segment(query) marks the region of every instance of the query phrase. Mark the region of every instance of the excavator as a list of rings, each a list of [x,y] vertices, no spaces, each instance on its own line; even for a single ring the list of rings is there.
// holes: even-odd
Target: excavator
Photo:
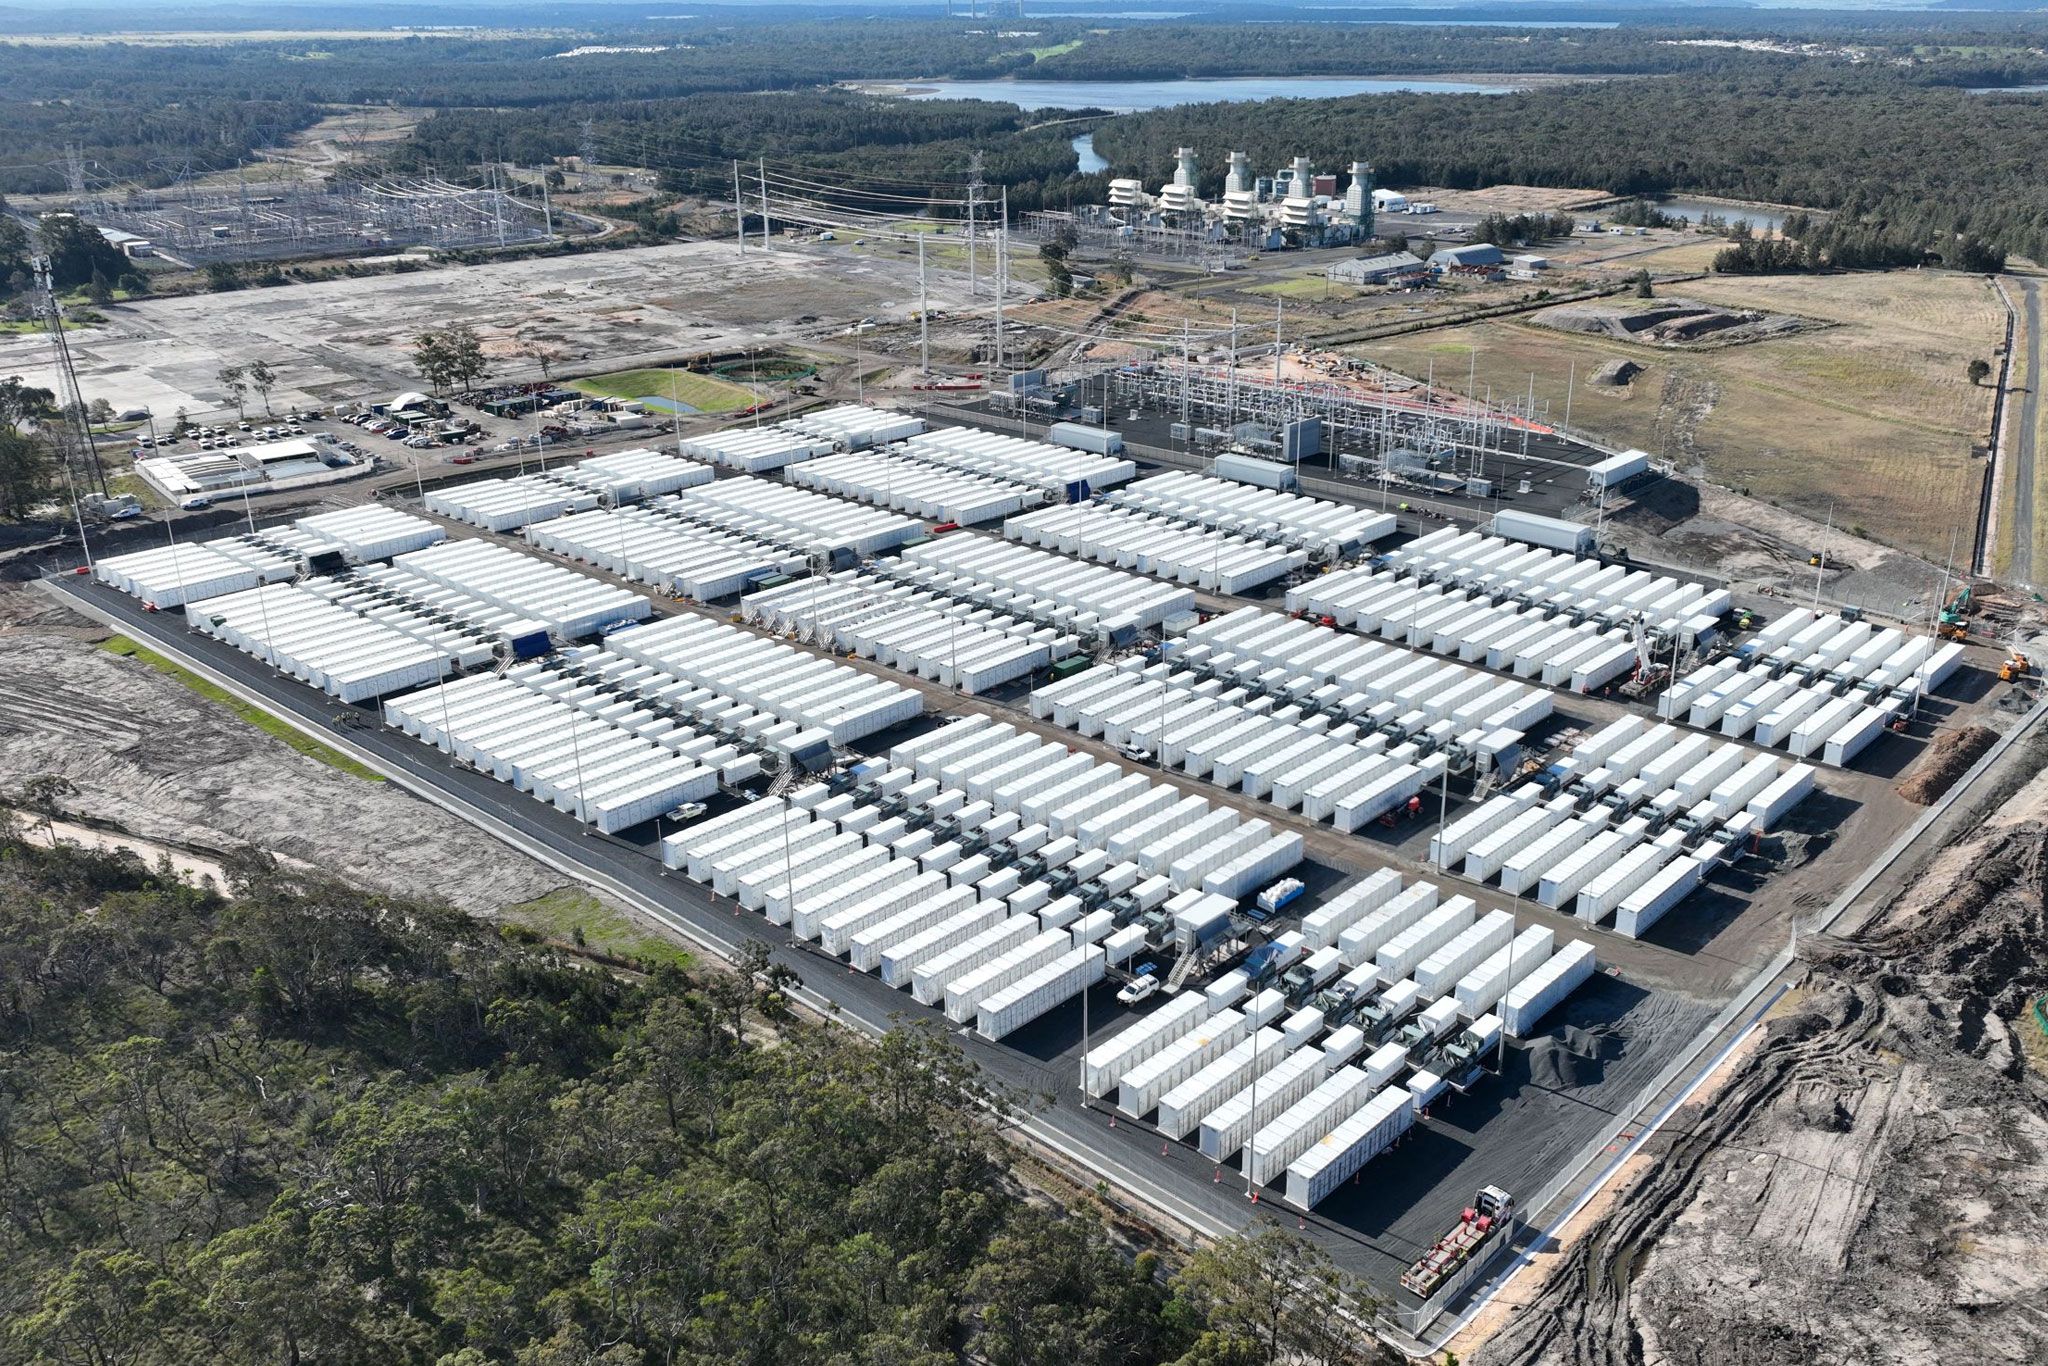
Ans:
[[[1966,618],[1974,606],[1974,594],[1971,585],[1965,583],[1959,587],[1944,605],[1938,617],[1937,635],[1940,639],[1961,641],[1968,638],[1968,624]]]

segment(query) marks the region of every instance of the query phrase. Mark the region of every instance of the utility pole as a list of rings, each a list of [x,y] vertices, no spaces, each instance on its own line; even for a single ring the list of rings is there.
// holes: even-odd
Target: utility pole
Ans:
[[[925,247],[925,234],[919,233],[918,238],[919,289],[920,305],[920,358],[921,372],[930,374],[929,353],[929,320],[928,277]]]
[[[760,193],[763,217],[763,244],[764,252],[772,252],[770,241],[769,206],[768,190],[765,175],[765,157],[761,157],[759,163]]]
[[[543,166],[541,170],[541,190],[542,194],[545,230],[549,238],[553,238],[551,199],[550,188],[548,182],[549,167]]]
[[[732,163],[736,238],[739,251],[742,256],[746,253],[746,240],[744,232],[744,216],[745,208],[738,160],[734,159]]]
[[[1226,420],[1223,426],[1227,432],[1235,427],[1235,403],[1239,361],[1238,350],[1238,321],[1237,310],[1234,305],[1231,311],[1229,366],[1226,382]]]
[[[1007,286],[1008,268],[1007,243],[1008,222],[1007,207],[1007,185],[1002,188],[1001,220],[998,228],[997,249],[995,332],[995,368],[999,375],[1004,367],[1004,300]]]
[[[982,178],[983,158],[978,150],[971,154],[969,172],[967,212],[967,248],[970,298],[978,296],[977,265],[977,214],[980,192],[984,187]]]
[[[1284,318],[1284,298],[1276,299],[1276,316],[1273,367],[1273,382],[1276,387],[1282,383],[1282,333]]]
[[[1817,613],[1819,608],[1820,594],[1828,553],[1827,545],[1831,537],[1833,504],[1831,500],[1824,531],[1824,536],[1815,556],[1817,563],[1812,608]]]

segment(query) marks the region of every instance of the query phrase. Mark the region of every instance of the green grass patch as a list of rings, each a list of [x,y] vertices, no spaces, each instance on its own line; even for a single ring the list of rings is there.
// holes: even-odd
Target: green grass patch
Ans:
[[[603,374],[573,381],[569,386],[590,395],[631,399],[672,397],[702,412],[727,412],[751,406],[756,400],[753,391],[741,384],[686,370],[653,367]]]
[[[109,492],[116,495],[126,494],[134,496],[144,508],[159,509],[169,506],[168,502],[150,485],[137,474],[112,475],[107,481]]]
[[[162,655],[125,636],[117,635],[102,643],[102,648],[114,654],[133,659],[177,680],[199,695],[226,708],[242,719],[280,740],[297,752],[352,776],[375,782],[384,781],[381,775],[337,750],[310,738],[271,714],[245,701]]]
[[[1349,297],[1354,291],[1347,287],[1333,286],[1325,276],[1318,274],[1300,276],[1253,286],[1247,292],[1289,298]]]
[[[1027,50],[1035,61],[1041,61],[1068,53],[1082,46],[1083,40],[1077,38],[1057,45],[1034,47]]]
[[[635,958],[686,967],[692,960],[688,951],[664,937],[641,930],[625,916],[604,906],[596,896],[581,888],[563,887],[533,900],[503,907],[504,916],[563,943],[576,943],[579,930],[583,947],[622,958]]]

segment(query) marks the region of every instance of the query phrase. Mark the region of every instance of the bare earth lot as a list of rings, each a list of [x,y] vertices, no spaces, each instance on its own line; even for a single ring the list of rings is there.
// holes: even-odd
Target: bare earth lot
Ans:
[[[1603,338],[1565,335],[1517,321],[1494,321],[1364,344],[1356,353],[1409,373],[1465,374],[1475,355],[1479,383],[1501,392],[1523,393],[1533,372],[1537,396],[1561,419],[1570,387],[1574,428],[1673,460],[1679,469],[1824,521],[1832,505],[1834,524],[1936,561],[1944,559],[1952,527],[1973,528],[1983,462],[1970,452],[1988,431],[1991,393],[1964,378],[1969,358],[1989,354],[2002,334],[2003,312],[1994,293],[1977,277],[1927,272],[1768,280],[1710,279],[1686,283],[1685,294],[1728,307],[1780,311],[1833,323],[1822,331],[1683,356]],[[1619,356],[1644,369],[1626,387],[1593,387],[1583,381],[1602,364]]]
[[[729,242],[698,242],[216,294],[154,300],[108,309],[109,323],[73,333],[71,346],[86,398],[105,398],[118,409],[141,405],[167,417],[183,406],[195,415],[232,406],[214,375],[223,366],[265,358],[281,377],[269,400],[279,410],[373,397],[379,401],[421,383],[408,358],[412,338],[422,329],[459,321],[473,324],[503,369],[537,373],[521,354],[531,342],[554,350],[556,375],[615,368],[637,357],[721,350],[818,333],[818,318],[907,318],[919,307],[916,266],[895,260],[751,250],[743,262]],[[36,336],[0,336],[0,373],[55,388],[47,340]],[[934,271],[933,309],[956,307],[965,281]]]

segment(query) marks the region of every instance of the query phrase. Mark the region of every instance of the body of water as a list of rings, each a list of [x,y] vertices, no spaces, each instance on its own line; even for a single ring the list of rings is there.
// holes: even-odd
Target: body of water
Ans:
[[[1775,230],[1781,227],[1791,211],[1785,209],[1730,203],[1719,203],[1693,199],[1674,198],[1656,201],[1655,207],[1665,214],[1696,223],[1704,214],[1711,214],[1731,224],[1746,220],[1755,231]]]
[[[921,99],[974,99],[1015,104],[1028,111],[1055,108],[1098,108],[1119,112],[1134,112],[1197,103],[1251,101],[1281,98],[1326,99],[1353,95],[1404,92],[1466,94],[1511,94],[1517,87],[1425,79],[1346,77],[1247,77],[1204,80],[1120,81],[966,81],[938,80],[907,85],[909,97]]]
[[[1966,93],[1977,95],[2022,94],[2036,94],[2048,92],[2048,84],[2035,83],[2018,85],[1968,88]]]
[[[1078,169],[1081,174],[1092,174],[1109,170],[1109,163],[1096,152],[1093,141],[1093,133],[1076,136],[1071,142],[1079,160]]]

